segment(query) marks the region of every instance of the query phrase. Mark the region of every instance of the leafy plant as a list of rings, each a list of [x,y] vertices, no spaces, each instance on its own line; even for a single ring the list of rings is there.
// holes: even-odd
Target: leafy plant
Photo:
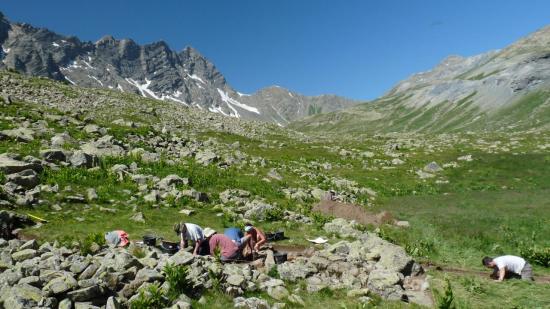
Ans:
[[[164,272],[166,281],[169,283],[169,289],[167,294],[170,299],[175,299],[181,294],[189,294],[192,290],[192,284],[187,277],[188,273],[188,267],[184,265],[178,265],[168,264],[164,267],[163,272]]]
[[[550,267],[550,247],[541,247],[534,245],[529,247],[522,247],[520,250],[520,254],[528,260],[534,264],[540,265],[546,267]]]
[[[209,278],[212,283],[212,288],[215,290],[220,290],[221,288],[222,278],[221,274],[222,273],[218,274],[210,269],[208,269],[208,274]]]
[[[405,251],[411,255],[419,257],[427,257],[431,254],[436,251],[436,247],[434,241],[432,240],[422,239],[420,240],[408,243],[405,244]]]
[[[284,211],[283,209],[278,207],[275,207],[266,212],[266,221],[276,221],[282,219]]]
[[[331,216],[326,216],[322,214],[314,212],[312,214],[311,212],[311,217],[314,221],[315,226],[319,229],[322,229],[325,224],[333,220],[335,218]]]
[[[442,309],[455,309],[456,305],[454,304],[455,300],[455,298],[450,281],[447,277],[445,280],[446,281],[446,285],[445,289],[443,293],[436,289],[434,289],[434,295],[436,300],[437,306],[437,308]]]
[[[485,288],[480,281],[473,277],[464,277],[462,280],[462,284],[467,292],[474,294],[483,294],[487,293]]]
[[[278,270],[277,265],[273,265],[268,272],[267,275],[273,278],[279,279],[280,277]]]
[[[81,254],[85,255],[93,253],[92,246],[95,244],[99,246],[100,247],[105,245],[105,240],[104,236],[100,233],[89,233],[83,240],[79,241],[79,245]]]
[[[138,246],[132,246],[129,250],[130,254],[139,259],[142,258],[143,258],[147,255],[146,254],[143,248]]]
[[[132,309],[159,309],[164,308],[168,306],[170,302],[166,297],[164,291],[160,288],[160,284],[156,283],[148,286],[145,290],[141,290],[137,299],[131,302],[130,307]]]

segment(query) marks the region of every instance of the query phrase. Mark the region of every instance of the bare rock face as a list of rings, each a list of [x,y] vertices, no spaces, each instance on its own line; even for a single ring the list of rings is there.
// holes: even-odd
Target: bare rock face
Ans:
[[[161,41],[141,46],[130,39],[116,39],[111,36],[105,36],[96,42],[82,42],[77,38],[60,35],[45,29],[35,28],[27,24],[11,23],[0,14],[0,68],[11,68],[28,75],[46,77],[85,87],[106,88],[124,92],[136,93],[148,98],[173,101],[189,107],[196,107],[227,116],[265,121],[285,125],[295,119],[314,114],[333,111],[356,104],[355,101],[335,96],[325,96],[309,97],[300,95],[279,87],[270,87],[251,95],[242,94],[233,89],[214,65],[192,47],[188,47],[180,52],[172,51],[165,42]]]

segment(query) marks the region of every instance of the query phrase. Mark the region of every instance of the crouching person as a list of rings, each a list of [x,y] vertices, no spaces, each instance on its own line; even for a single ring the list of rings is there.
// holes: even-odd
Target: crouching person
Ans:
[[[497,257],[496,258],[484,257],[482,261],[483,265],[489,268],[493,268],[493,273],[491,277],[498,280],[499,282],[504,280],[506,278],[520,278],[523,280],[533,281],[533,277],[531,265],[521,257],[509,255]]]
[[[221,234],[217,234],[213,229],[209,228],[205,228],[204,235],[208,242],[210,250],[210,255],[215,256],[217,250],[219,250],[220,256],[222,262],[228,262],[241,259],[240,253],[239,246],[233,242],[230,238],[225,235]]]
[[[204,233],[202,228],[196,224],[180,222],[174,225],[174,231],[179,235],[180,241],[180,250],[184,250],[187,246],[189,241],[193,246],[193,255],[204,255],[208,254],[207,246],[204,241]]]
[[[262,230],[254,226],[250,223],[246,223],[245,228],[244,227],[247,239],[248,237],[248,242],[252,251],[253,252],[257,252],[261,249],[262,245],[266,243],[268,241],[267,240],[266,236]]]

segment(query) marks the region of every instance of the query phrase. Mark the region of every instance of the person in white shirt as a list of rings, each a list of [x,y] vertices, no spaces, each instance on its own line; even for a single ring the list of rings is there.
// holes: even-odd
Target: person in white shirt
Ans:
[[[493,274],[490,276],[502,282],[505,278],[520,278],[523,280],[527,280],[532,281],[533,279],[532,268],[530,264],[522,258],[517,256],[509,255],[497,257],[496,258],[484,257],[482,261],[483,265],[494,270]]]
[[[174,231],[179,235],[180,239],[180,251],[187,247],[187,241],[191,241],[194,245],[193,254],[195,255],[200,254],[199,250],[205,238],[203,233],[203,229],[199,226],[195,224],[181,222],[174,225]]]

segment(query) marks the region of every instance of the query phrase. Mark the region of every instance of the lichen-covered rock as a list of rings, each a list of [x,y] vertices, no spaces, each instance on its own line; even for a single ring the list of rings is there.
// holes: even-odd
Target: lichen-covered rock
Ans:
[[[400,284],[403,278],[403,275],[397,272],[391,270],[383,269],[374,269],[369,275],[367,286],[370,290],[387,299],[394,300],[402,300],[404,293],[404,291]]]

